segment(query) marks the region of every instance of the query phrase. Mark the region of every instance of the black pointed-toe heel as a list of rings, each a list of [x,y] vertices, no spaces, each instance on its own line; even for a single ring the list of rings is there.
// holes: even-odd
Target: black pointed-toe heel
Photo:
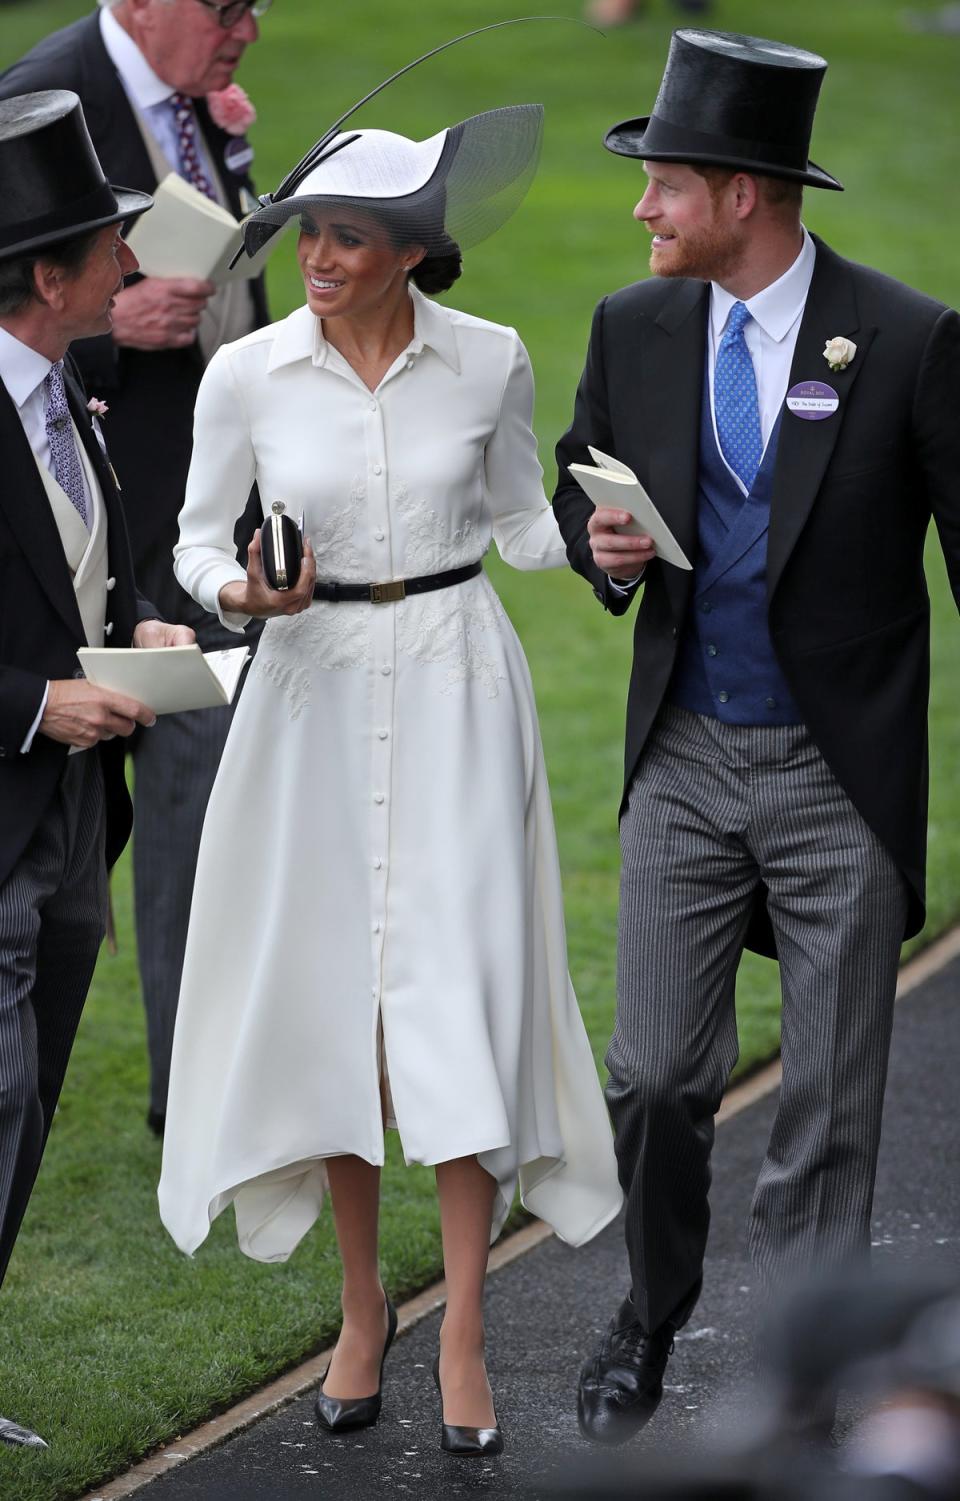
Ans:
[[[442,1420],[442,1391],[439,1373],[439,1353],[433,1365],[433,1376],[441,1401],[441,1431],[440,1448],[445,1452],[460,1457],[490,1457],[502,1453],[504,1446],[502,1433],[499,1425],[489,1428],[482,1428],[448,1424]]]
[[[328,1432],[339,1433],[375,1425],[380,1415],[382,1404],[383,1371],[386,1357],[397,1331],[397,1312],[390,1299],[386,1298],[388,1326],[380,1367],[378,1389],[373,1395],[359,1398],[336,1398],[325,1395],[322,1382],[327,1378],[325,1372],[315,1401],[315,1411],[320,1426]]]

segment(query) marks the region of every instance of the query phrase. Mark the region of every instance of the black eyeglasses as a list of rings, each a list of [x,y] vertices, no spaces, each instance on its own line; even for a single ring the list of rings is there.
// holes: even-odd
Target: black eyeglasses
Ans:
[[[271,6],[273,0],[226,0],[226,3],[218,3],[218,0],[198,0],[198,2],[216,13],[220,26],[224,29],[230,29],[239,22],[244,14],[249,10],[255,18],[262,16]]]

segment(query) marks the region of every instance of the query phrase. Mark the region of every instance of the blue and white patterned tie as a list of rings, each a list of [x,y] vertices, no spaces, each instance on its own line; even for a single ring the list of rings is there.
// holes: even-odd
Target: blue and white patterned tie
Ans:
[[[201,164],[198,148],[198,130],[192,98],[176,91],[170,97],[168,101],[173,111],[177,134],[180,175],[203,194],[216,201],[216,193]]]
[[[732,306],[718,350],[714,375],[714,403],[718,438],[725,460],[743,482],[748,491],[752,488],[762,456],[762,441],[755,372],[743,329],[752,316],[744,303],[738,301]]]
[[[53,365],[44,382],[46,393],[46,413],[45,424],[56,480],[67,495],[89,529],[90,522],[87,509],[85,485],[65,389],[62,361]]]

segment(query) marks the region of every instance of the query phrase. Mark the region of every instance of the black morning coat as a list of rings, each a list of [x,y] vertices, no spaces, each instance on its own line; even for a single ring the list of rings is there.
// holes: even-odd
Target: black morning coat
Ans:
[[[192,446],[193,411],[204,364],[198,343],[184,349],[145,351],[116,347],[109,335],[75,344],[71,349],[88,391],[110,404],[109,452],[121,483],[128,530],[138,576],[156,578],[158,562],[169,562],[178,536],[177,517],[181,508]],[[0,98],[51,88],[72,89],[80,98],[91,137],[108,181],[152,193],[158,182],[122,83],[104,46],[97,12],[49,36],[0,76]],[[245,211],[241,190],[253,195],[253,185],[246,169],[237,175],[225,165],[225,151],[236,139],[213,125],[203,98],[194,102],[203,136],[219,173],[232,210],[239,218]],[[259,327],[268,321],[263,279],[252,282],[255,322]],[[254,499],[239,537],[245,542],[261,519],[259,501]]]
[[[52,801],[70,748],[38,733],[27,754],[20,749],[40,707],[47,680],[81,676],[76,650],[86,642],[71,577],[51,507],[13,399],[0,381],[0,713],[0,884],[7,878]],[[108,575],[116,581],[107,594],[107,624],[112,622],[111,645],[129,646],[138,621],[156,617],[157,610],[137,594],[122,508],[110,468],[96,438],[84,394],[68,364],[65,371],[68,402],[86,452],[99,480],[108,516]],[[113,864],[130,835],[131,807],[124,776],[124,739],[119,737],[83,754],[101,755],[106,795],[106,848],[108,868]]]
[[[898,864],[910,891],[906,937],[923,925],[928,787],[929,602],[923,564],[924,542],[932,515],[938,529],[953,592],[960,606],[960,319],[956,312],[880,273],[848,262],[816,238],[816,262],[788,383],[818,380],[837,390],[840,410],[826,420],[808,421],[783,413],[771,505],[767,570],[768,616],[772,645],[807,727],[840,784]],[[690,558],[696,553],[699,426],[710,286],[694,279],[651,278],[606,297],[596,311],[572,424],[558,445],[559,480],[554,505],[572,566],[587,578],[605,609],[622,615],[632,600],[616,594],[592,560],[586,528],[593,506],[567,470],[571,461],[589,462],[588,442],[631,466]],[[640,588],[626,724],[625,786],[627,790],[670,682],[690,597],[692,574],[654,560]],[[825,343],[836,335],[851,339],[858,348],[846,370],[831,372],[823,356]],[[750,935],[753,945],[770,953],[771,935],[764,922]]]

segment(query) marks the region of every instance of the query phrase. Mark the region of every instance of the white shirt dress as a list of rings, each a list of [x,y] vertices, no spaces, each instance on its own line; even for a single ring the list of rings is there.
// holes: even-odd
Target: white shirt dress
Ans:
[[[260,1261],[285,1260],[322,1211],[326,1157],[349,1153],[379,1165],[385,1156],[381,1077],[407,1161],[430,1164],[475,1153],[498,1184],[491,1239],[499,1232],[518,1184],[524,1203],[573,1245],[589,1239],[616,1215],[621,1202],[608,1118],[567,968],[561,888],[552,814],[529,670],[517,637],[485,573],[456,586],[386,604],[314,602],[303,614],[268,621],[234,719],[204,823],[177,1020],[159,1196],[162,1220],[181,1249],[193,1253],[216,1215],[233,1202],[241,1250]],[[526,353],[515,331],[440,306],[413,290],[415,334],[373,393],[331,345],[308,307],[217,352],[198,395],[194,450],[175,561],[180,584],[214,614],[222,585],[245,578],[232,545],[234,522],[255,479],[266,513],[276,499],[304,518],[322,580],[383,581],[451,570],[482,558],[493,538],[506,562],[523,570],[564,566],[566,553],[544,492],[531,423],[534,386]]]

